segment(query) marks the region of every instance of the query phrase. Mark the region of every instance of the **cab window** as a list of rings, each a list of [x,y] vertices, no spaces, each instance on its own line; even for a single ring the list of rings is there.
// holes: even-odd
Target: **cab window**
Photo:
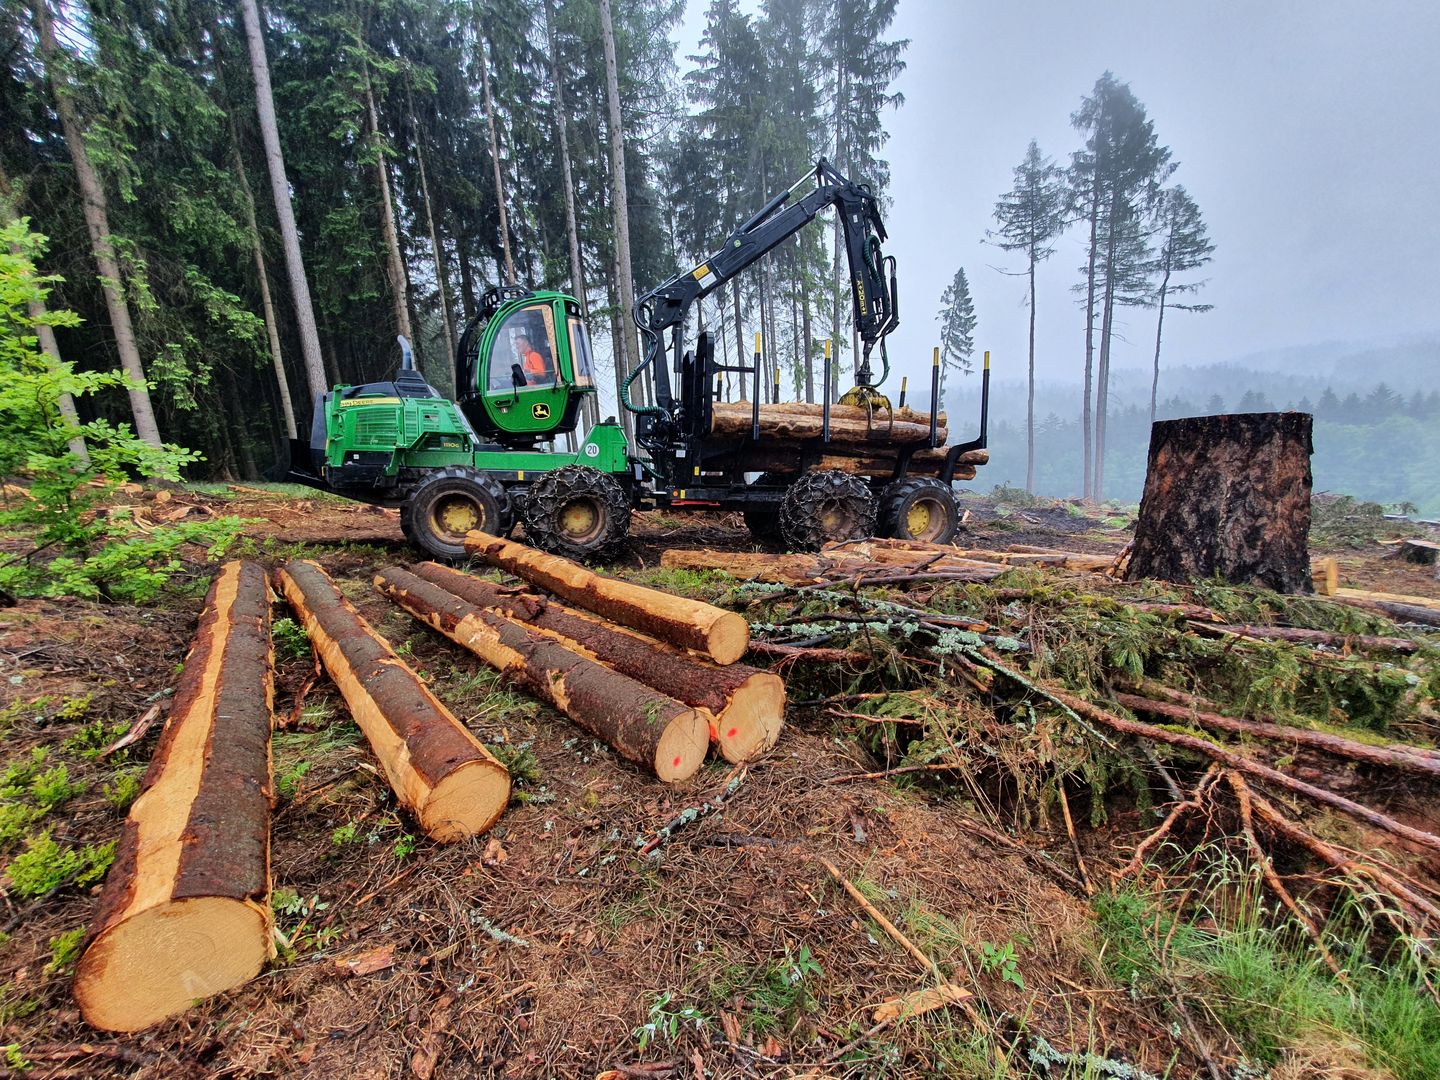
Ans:
[[[568,318],[568,323],[575,373],[575,382],[577,386],[592,386],[592,361],[590,343],[585,325],[579,318]]]
[[[556,352],[554,317],[549,305],[539,304],[519,309],[507,316],[497,331],[492,349],[488,390],[493,391],[512,391],[526,387],[553,386],[557,379]]]

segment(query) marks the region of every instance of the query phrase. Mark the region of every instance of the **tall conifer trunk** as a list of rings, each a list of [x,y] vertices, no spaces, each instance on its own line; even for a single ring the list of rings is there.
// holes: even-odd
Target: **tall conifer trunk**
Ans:
[[[444,340],[444,352],[447,357],[452,355],[456,344],[451,317],[447,283],[447,273],[442,246],[439,241],[434,211],[428,183],[420,131],[414,114],[413,99],[410,88],[407,83],[407,105],[411,130],[413,134],[414,150],[429,239],[431,247]]]
[[[378,117],[368,65],[362,60],[364,79],[366,114],[376,159],[375,163],[381,214],[381,231],[387,257],[387,276],[390,283],[397,331],[413,343],[414,339],[408,308],[408,278],[400,246],[398,228],[395,216],[388,173],[388,166],[378,125]]]
[[[1150,424],[1154,424],[1156,420],[1159,364],[1161,341],[1168,289],[1171,273],[1168,256],[1167,256],[1158,298],[1158,313],[1152,376],[1152,384],[1150,400]]]
[[[499,229],[503,255],[506,284],[513,285],[517,282],[509,234],[509,227],[493,99],[489,74],[489,59],[487,53],[486,40],[477,16],[476,27],[476,47],[481,77],[483,106],[485,113],[498,211]]]
[[[623,126],[618,80],[618,63],[610,0],[600,0],[600,12],[606,80],[611,162],[612,202],[614,216],[617,284],[621,308],[620,337],[615,344],[617,379],[623,362],[626,376],[638,366],[637,341],[631,325],[634,303]],[[627,416],[627,432],[631,426]]]
[[[128,392],[136,433],[145,442],[157,448],[162,445],[126,299],[123,294],[123,280],[112,245],[106,194],[85,145],[83,127],[67,86],[61,50],[56,40],[46,0],[32,0],[34,17],[47,73],[50,79],[66,145],[74,167],[82,199],[82,209],[121,365],[131,382]]]
[[[328,388],[312,302],[304,267],[280,142],[261,23],[257,0],[240,0],[256,94],[257,109],[273,198],[280,230],[309,391],[312,399],[318,399]]]

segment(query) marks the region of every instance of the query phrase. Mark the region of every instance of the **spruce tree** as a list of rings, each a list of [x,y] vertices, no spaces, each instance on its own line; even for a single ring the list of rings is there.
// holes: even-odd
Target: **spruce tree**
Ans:
[[[1155,294],[1155,303],[1158,309],[1152,377],[1150,421],[1155,422],[1161,343],[1164,319],[1167,308],[1201,313],[1211,310],[1212,304],[1174,303],[1169,298],[1174,295],[1191,294],[1204,286],[1204,281],[1173,281],[1174,277],[1200,268],[1210,261],[1215,245],[1210,241],[1198,207],[1183,186],[1178,185],[1162,192],[1157,212],[1158,226],[1158,251],[1152,270],[1160,279]]]
[[[942,295],[940,313],[936,316],[941,325],[939,396],[943,402],[946,372],[953,369],[968,375],[973,367],[971,359],[974,349],[973,335],[978,321],[965,271],[962,266]]]
[[[1042,154],[1036,141],[1032,139],[1021,164],[1014,169],[1014,187],[997,201],[993,214],[1000,227],[998,232],[986,234],[1003,250],[1024,252],[1027,262],[1029,320],[1026,423],[1027,443],[1026,491],[1033,492],[1034,472],[1034,433],[1036,294],[1036,266],[1054,253],[1053,241],[1067,225],[1068,191],[1063,170]]]

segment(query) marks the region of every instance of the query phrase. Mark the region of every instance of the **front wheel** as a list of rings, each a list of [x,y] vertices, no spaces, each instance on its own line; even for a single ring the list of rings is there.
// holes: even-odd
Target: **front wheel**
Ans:
[[[522,510],[527,539],[532,545],[552,553],[579,559],[592,557],[622,542],[628,534],[630,519],[629,500],[624,489],[614,476],[587,466],[571,465],[544,474],[531,485]]]
[[[477,530],[497,535],[507,534],[513,524],[513,511],[510,497],[501,484],[491,477],[470,467],[452,466],[435,471],[420,483],[401,506],[401,528],[408,540],[431,558],[442,561],[458,561],[466,558],[464,540],[466,533]]]
[[[912,478],[888,486],[882,493],[878,520],[879,536],[947,545],[953,540],[959,525],[959,507],[952,489],[938,480],[930,478]]]
[[[873,534],[876,515],[876,500],[868,485],[858,477],[831,469],[803,474],[787,490],[781,505],[780,524],[784,539],[791,550],[816,551],[828,542],[868,537]]]

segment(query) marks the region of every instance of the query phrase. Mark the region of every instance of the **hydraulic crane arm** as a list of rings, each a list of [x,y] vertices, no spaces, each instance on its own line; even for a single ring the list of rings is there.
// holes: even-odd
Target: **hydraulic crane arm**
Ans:
[[[645,343],[645,358],[625,384],[622,404],[636,413],[669,416],[675,408],[665,354],[664,332],[671,330],[677,368],[683,346],[683,327],[692,303],[709,295],[815,219],[825,208],[835,207],[847,249],[855,324],[863,344],[863,361],[857,372],[857,383],[870,386],[869,356],[874,345],[898,325],[894,259],[883,255],[880,244],[887,238],[876,197],[867,186],[844,178],[822,157],[815,167],[741,225],[719,250],[691,270],[681,272],[636,300],[634,317]],[[629,402],[628,387],[647,366],[653,366],[657,408],[638,407]],[[812,179],[815,187],[796,199],[796,192]]]

